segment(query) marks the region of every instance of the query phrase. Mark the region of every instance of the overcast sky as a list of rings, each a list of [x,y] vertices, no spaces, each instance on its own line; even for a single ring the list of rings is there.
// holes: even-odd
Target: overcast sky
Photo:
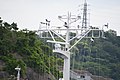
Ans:
[[[56,25],[58,26],[60,21],[58,20],[58,16],[67,14],[68,11],[72,13],[73,14],[77,15],[79,7],[78,6],[84,3],[84,0],[0,0],[0,15],[4,21],[6,21],[10,23],[15,22],[17,23],[19,28],[21,29],[25,29],[26,28],[30,30],[37,30],[41,21],[45,21],[46,18],[50,20],[51,20],[51,24],[54,26]],[[101,26],[105,24],[105,23],[109,23],[109,29],[111,29],[116,30],[119,35],[120,35],[120,0],[87,0],[87,1],[89,5],[88,12],[90,12],[90,25],[97,26]]]

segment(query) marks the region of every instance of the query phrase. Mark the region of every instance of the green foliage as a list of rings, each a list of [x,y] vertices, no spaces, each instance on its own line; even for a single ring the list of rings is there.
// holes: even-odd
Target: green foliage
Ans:
[[[83,39],[82,41],[77,44],[78,51],[75,50],[72,52],[76,54],[70,56],[75,56],[74,68],[77,69],[82,70],[80,69],[85,70],[86,70],[92,73],[92,74],[106,77],[110,77],[114,79],[117,80],[119,80],[120,76],[118,75],[117,74],[119,74],[120,74],[119,71],[114,72],[113,70],[117,68],[113,67],[110,67],[110,65],[113,66],[113,64],[119,64],[120,60],[119,62],[120,48],[118,44],[119,44],[118,38],[119,40],[119,36],[112,35],[110,34],[106,34],[110,36],[106,37],[106,39],[101,39],[103,38],[97,39],[95,39],[94,43],[89,40],[90,39],[86,40],[88,39]],[[111,40],[110,42],[109,38],[113,38],[115,39],[111,39]],[[71,60],[73,60],[72,58],[74,57],[71,57]],[[112,74],[113,73],[118,73],[116,74]],[[73,65],[72,62],[71,65]],[[114,75],[114,78],[113,77]]]
[[[2,70],[6,71],[11,75],[16,75],[17,71],[15,71],[15,67],[19,66],[21,69],[21,74],[23,78],[26,74],[26,70],[28,66],[29,67],[32,68],[35,72],[39,73],[42,75],[45,73],[49,73],[53,75],[58,79],[58,77],[62,77],[62,73],[59,71],[57,67],[61,67],[61,63],[63,66],[63,61],[61,58],[53,57],[51,46],[50,43],[48,46],[45,42],[45,41],[40,40],[34,31],[30,31],[26,29],[22,30],[18,30],[17,25],[17,24],[13,22],[14,23],[10,24],[1,20],[0,21],[0,60],[4,61],[4,62],[6,66]],[[75,60],[74,65],[75,69],[82,69],[90,71],[92,74],[101,76],[110,77],[116,80],[119,80],[120,78],[120,36],[116,36],[116,35],[115,31],[111,31],[111,30],[105,33],[106,38],[105,39],[99,38],[101,39],[95,39],[95,41],[91,43],[89,39],[84,39],[76,45],[76,47],[74,51],[73,49],[73,53],[77,53],[74,55],[72,55],[71,59],[72,61],[75,56]],[[70,33],[70,36],[74,36],[77,34],[73,33],[74,34]],[[47,33],[43,33],[43,34],[45,37]],[[95,32],[95,36],[96,36],[98,32]],[[91,34],[92,33],[88,34],[91,35]],[[16,57],[15,55],[16,53]]]
[[[106,38],[105,39],[99,38],[101,39],[96,39],[95,38],[94,43],[89,41],[91,40],[87,39],[89,40],[84,39],[80,42],[79,43],[78,45],[77,43],[77,47],[79,50],[79,54],[77,50],[75,53],[76,53],[75,56],[75,61],[74,65],[75,69],[80,69],[87,70],[92,73],[92,74],[101,76],[110,77],[116,80],[119,80],[120,78],[119,63],[120,65],[120,44],[119,46],[120,41],[120,37],[115,35],[115,34],[110,32],[106,32],[105,34]]]
[[[15,69],[18,65],[21,69],[21,77],[23,77],[23,79],[26,75],[26,71],[27,67],[29,67],[33,69],[33,71],[42,75],[46,73],[49,73],[53,75],[54,75],[57,79],[60,74],[61,76],[61,72],[56,68],[56,65],[60,65],[58,64],[60,63],[56,64],[56,61],[63,61],[59,58],[53,57],[52,50],[51,48],[39,39],[37,35],[36,35],[34,31],[30,31],[26,29],[22,30],[18,30],[17,25],[17,24],[13,22],[14,23],[10,24],[6,22],[3,23],[1,22],[2,25],[0,25],[0,60],[4,61],[4,62],[6,66],[2,70],[6,71],[11,75],[16,75],[17,73],[17,71]],[[56,74],[57,73],[59,74]]]
[[[72,68],[82,70],[80,69],[85,70],[86,70],[92,73],[92,74],[101,76],[110,77],[113,79],[118,80],[120,79],[120,75],[119,68],[118,69],[120,62],[120,36],[116,36],[116,31],[112,30],[110,30],[106,32],[105,33],[106,38],[102,39],[104,38],[94,39],[94,42],[91,42],[90,39],[84,39],[79,42],[76,46],[75,48],[78,48],[76,49],[71,50],[73,54],[71,54],[72,58],[71,56],[71,62]],[[96,36],[99,34],[97,34],[98,32],[94,32],[94,36],[98,37]],[[87,35],[91,37],[92,31]],[[72,44],[74,43],[73,41]],[[71,34],[72,36],[72,33]],[[76,62],[73,62],[74,61]]]
[[[15,71],[15,69],[19,64],[19,66],[21,69],[21,75],[22,77],[25,76],[26,70],[26,63],[25,65],[24,61],[20,60],[16,60],[11,54],[9,54],[5,56],[0,56],[0,59],[4,61],[6,65],[3,70],[7,71],[8,73],[12,75],[16,75],[17,71]]]

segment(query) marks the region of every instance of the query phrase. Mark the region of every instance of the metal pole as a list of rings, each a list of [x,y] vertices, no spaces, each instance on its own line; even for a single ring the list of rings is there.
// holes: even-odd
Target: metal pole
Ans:
[[[14,69],[18,71],[17,76],[17,80],[20,80],[20,72],[21,68],[17,68],[19,67],[16,68]]]
[[[66,45],[65,43],[66,52],[67,56],[68,54],[67,58],[64,58],[64,64],[63,77],[64,80],[69,80],[70,78],[70,52],[68,51],[69,47],[69,43],[68,45],[69,41],[69,26],[70,16],[71,16],[69,12],[68,13],[67,22],[67,26],[66,39]]]
[[[20,80],[20,71],[18,71],[17,78],[17,80]]]

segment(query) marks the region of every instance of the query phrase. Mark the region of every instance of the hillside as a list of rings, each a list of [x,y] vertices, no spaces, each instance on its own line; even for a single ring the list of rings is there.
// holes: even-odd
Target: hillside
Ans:
[[[115,36],[117,35],[115,31],[114,30],[110,30],[106,32],[105,33],[105,38],[102,38],[94,39],[94,43],[93,41],[92,43],[90,39],[85,39],[80,42],[79,43],[76,47],[76,50],[73,51],[73,53],[77,53],[72,55],[72,59],[70,60],[74,61],[73,60],[75,61],[74,64],[74,69],[85,70],[86,70],[93,74],[94,75],[102,76],[105,77],[109,77],[115,80],[119,80],[120,78],[120,36]],[[74,59],[75,57],[75,60]]]
[[[46,44],[41,40],[37,37],[39,36],[35,34],[35,32],[27,30],[28,29],[20,30],[18,29],[17,24],[13,22],[14,23],[10,24],[1,20],[0,23],[0,80],[8,80],[8,78],[12,80],[16,79],[17,73],[18,72],[14,69],[17,67],[20,67],[21,69],[21,77],[22,79],[29,78],[29,80],[48,80],[48,78],[58,78],[58,76],[61,76],[61,71],[60,73],[56,67],[57,63],[55,62],[64,62],[59,58],[54,57],[52,53],[52,49]],[[57,73],[59,74],[54,74]]]
[[[22,79],[29,78],[29,80],[48,80],[48,78],[55,79],[62,77],[62,73],[59,71],[58,67],[61,67],[62,63],[63,65],[63,60],[60,58],[58,58],[52,54],[52,49],[50,44],[49,43],[49,47],[47,43],[45,43],[45,40],[40,39],[36,33],[32,31],[26,30],[28,29],[20,30],[18,29],[17,24],[13,22],[14,23],[10,24],[1,20],[0,23],[0,80],[7,80],[8,78],[12,80],[15,80],[16,78],[17,71],[15,69],[18,65],[21,69],[21,77]],[[106,32],[105,33],[106,38],[104,38],[94,39],[94,42],[91,42],[90,39],[84,39],[80,42],[76,46],[73,51],[71,52],[75,54],[71,54],[71,69],[83,70],[87,70],[88,71],[94,75],[102,76],[105,77],[109,77],[115,80],[119,80],[120,78],[120,36],[116,36],[116,35],[115,31],[111,30],[110,30]]]

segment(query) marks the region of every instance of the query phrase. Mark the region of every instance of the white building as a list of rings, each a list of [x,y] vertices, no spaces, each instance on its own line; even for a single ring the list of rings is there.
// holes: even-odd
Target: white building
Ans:
[[[91,77],[92,74],[87,71],[81,70],[73,70],[75,71],[71,71],[70,75],[72,79],[79,80],[93,80]]]

